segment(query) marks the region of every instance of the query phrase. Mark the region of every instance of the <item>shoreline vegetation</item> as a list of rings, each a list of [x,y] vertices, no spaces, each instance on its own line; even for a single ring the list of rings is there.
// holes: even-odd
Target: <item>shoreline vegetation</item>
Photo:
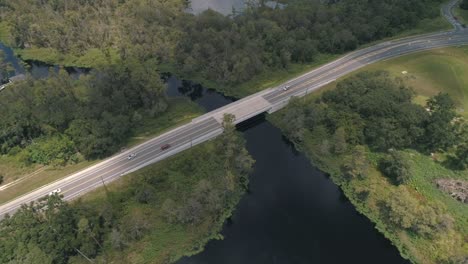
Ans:
[[[196,16],[185,12],[187,3],[181,0],[165,3],[157,1],[153,3],[137,0],[120,3],[110,0],[105,4],[89,3],[96,12],[107,14],[107,18],[95,17],[85,6],[69,3],[65,6],[48,4],[41,9],[26,0],[21,0],[14,3],[4,3],[0,15],[0,40],[13,48],[23,60],[33,60],[61,66],[96,67],[117,62],[119,57],[133,56],[141,59],[156,58],[160,64],[158,68],[185,79],[194,81],[220,92],[227,96],[242,97],[275,85],[301,74],[357,48],[386,39],[436,31],[450,28],[450,24],[440,15],[440,0],[408,1],[388,1],[384,8],[358,0],[326,4],[321,4],[301,0],[289,1],[283,9],[272,9],[261,4],[249,4],[242,14],[226,17],[209,9]],[[26,23],[33,13],[39,13],[41,20],[31,24]],[[143,9],[165,10],[161,13],[142,12]],[[378,15],[383,19],[378,23],[372,20]],[[65,32],[65,37],[59,38],[59,32]],[[62,21],[53,24],[48,20]],[[224,50],[231,50],[230,54],[225,54]],[[139,30],[145,34],[134,34]],[[71,14],[78,16],[73,20]],[[76,28],[81,22],[82,28]],[[82,39],[89,39],[85,44]],[[69,16],[64,16],[65,10]]]
[[[71,163],[64,166],[56,166],[36,164],[29,166],[25,166],[23,162],[19,161],[17,156],[13,155],[0,156],[0,171],[2,171],[3,181],[2,186],[19,179],[21,184],[16,184],[0,192],[0,204],[5,203],[19,196],[46,184],[62,178],[86,168],[103,160],[97,159],[86,161],[80,161],[76,163]],[[168,108],[165,114],[157,118],[144,118],[141,126],[135,127],[133,133],[123,145],[127,149],[148,139],[159,135],[170,129],[184,124],[203,113],[203,111],[199,106],[185,98],[170,98],[168,101]],[[22,181],[22,177],[28,177],[28,181]]]
[[[148,127],[160,129],[161,123],[145,121],[160,118],[167,124],[171,103],[164,95],[158,69],[195,81],[228,95],[240,97],[277,84],[361,46],[410,32],[427,32],[448,27],[439,15],[440,0],[385,0],[385,9],[378,3],[366,7],[367,1],[356,0],[327,4],[319,4],[304,0],[291,1],[284,9],[271,9],[261,5],[248,7],[242,16],[226,17],[209,10],[197,16],[185,13],[187,1],[124,1],[110,0],[85,3],[45,1],[41,7],[34,0],[13,1],[0,1],[0,39],[25,60],[37,60],[52,64],[96,68],[90,76],[74,82],[61,74],[48,80],[31,80],[14,86],[15,94],[5,95],[17,98],[18,92],[24,100],[17,105],[10,105],[10,114],[1,117],[0,130],[5,133],[1,154],[32,164],[64,164],[90,158],[100,158],[114,152],[123,144],[132,140],[132,132],[126,128],[144,121],[141,131]],[[225,133],[219,138],[134,173],[72,204],[63,202],[55,196],[23,208],[20,213],[0,223],[0,245],[2,262],[16,261],[50,263],[84,263],[80,251],[102,263],[111,260],[117,263],[173,262],[182,256],[198,253],[209,239],[221,238],[218,233],[245,191],[253,161],[245,149],[243,140],[234,130],[227,115],[225,122]],[[389,213],[415,208],[433,218],[433,222],[418,222],[417,217],[396,219],[392,226],[408,221],[416,231],[391,234],[386,222],[377,227],[393,241],[405,256],[413,260],[454,259],[447,249],[458,249],[461,237],[452,231],[465,225],[459,218],[466,216],[466,209],[451,215],[458,207],[444,197],[443,205],[434,206],[413,200],[407,206],[404,199],[385,205]],[[394,196],[393,183],[382,176],[376,167],[381,159],[388,159],[389,167],[400,159],[389,154],[377,153],[365,148],[355,150],[372,172],[370,177],[348,189],[362,188],[357,199],[366,194],[365,184],[381,184],[389,197]],[[324,160],[317,166],[325,171],[330,170],[333,178],[353,200],[352,194],[334,172],[341,171],[340,158],[348,153],[345,130],[332,137],[344,144],[342,153],[336,157],[323,156]],[[439,198],[439,194],[424,183],[426,175],[411,167],[416,172],[408,186],[426,185],[428,192]],[[438,236],[436,245],[427,244],[418,232],[430,232],[435,228],[448,232]],[[431,165],[417,152],[405,151],[401,155],[417,164]],[[419,239],[427,247],[435,250],[426,258],[417,247],[405,247]],[[458,174],[438,165],[435,170],[455,179],[461,178]],[[379,221],[376,215],[358,203],[357,208],[375,222]],[[417,194],[403,186],[398,188],[409,199]],[[43,115],[31,110],[32,106],[45,110]],[[113,121],[126,124],[124,129],[112,125]],[[17,243],[24,236],[39,238]],[[361,161],[349,160],[352,166]],[[189,107],[188,113],[199,111]],[[383,21],[373,21],[378,15]],[[12,131],[10,124],[19,126]],[[46,86],[48,92],[39,92]],[[120,104],[108,102],[111,98]],[[309,147],[319,143],[311,141]],[[353,175],[352,167],[348,174]]]
[[[197,16],[185,13],[186,8],[184,0],[169,3],[155,2],[149,3],[142,0],[129,1],[124,4],[113,0],[88,4],[98,11],[110,15],[106,18],[93,16],[94,12],[88,13],[89,9],[76,3],[61,4],[47,3],[42,8],[26,0],[12,2],[0,2],[0,39],[10,45],[26,59],[33,59],[37,56],[52,64],[56,60],[68,60],[72,66],[77,61],[95,63],[95,72],[105,69],[118,68],[114,65],[121,63],[135,65],[134,75],[145,74],[158,86],[156,96],[162,117],[169,102],[163,97],[160,83],[155,80],[156,71],[169,71],[188,79],[192,79],[216,89],[224,94],[240,97],[277,84],[289,78],[333,59],[361,45],[407,32],[416,25],[417,30],[423,29],[445,27],[439,15],[439,1],[426,0],[422,7],[418,4],[414,6],[405,1],[388,3],[384,17],[395,11],[399,11],[399,17],[389,16],[387,25],[357,27],[358,16],[369,24],[374,16],[373,9],[383,12],[378,5],[349,14],[344,11],[356,5],[366,5],[359,0],[327,5],[293,0],[285,9],[272,9],[265,6],[249,6],[241,16],[227,17],[209,10]],[[55,115],[56,120],[47,120],[45,124],[40,124],[42,117],[31,127],[24,123],[17,128],[25,133],[12,137],[11,131],[4,131],[9,138],[2,146],[2,159],[6,165],[4,179],[5,184],[19,177],[20,173],[32,173],[34,165],[26,169],[18,164],[28,162],[32,165],[53,163],[64,164],[72,157],[75,163],[86,150],[77,142],[78,138],[85,139],[88,132],[78,131],[72,136],[70,126],[78,122],[74,117]],[[71,83],[77,89],[70,96],[78,98],[78,105],[95,96],[72,82],[67,82],[66,87]],[[328,15],[344,21],[335,23],[344,30],[336,33],[319,17]],[[91,118],[127,118],[130,113],[121,113],[109,105],[101,109],[101,113],[117,111],[109,116]],[[142,118],[144,123],[151,119],[141,114],[141,102],[139,98],[130,121]],[[157,40],[128,32],[131,28],[141,29],[144,35],[165,36]],[[143,12],[141,7],[165,10],[164,16]],[[250,58],[255,58],[260,71],[251,72],[248,68]],[[303,38],[306,32],[323,32],[319,39]],[[245,46],[249,38],[265,51],[255,50]],[[212,64],[227,65],[222,74],[211,70]],[[418,12],[420,17],[408,16],[405,12],[414,9]],[[116,127],[115,132],[128,138],[128,131],[120,131]],[[138,63],[155,71],[144,73]],[[233,56],[224,54],[222,50],[233,50]],[[116,146],[106,143],[110,154]],[[42,18],[33,23],[29,23],[32,16]],[[246,49],[262,57],[244,53]],[[299,42],[299,46],[289,43],[291,39]],[[88,27],[76,27],[77,23],[84,23]],[[294,16],[302,16],[304,20],[296,21]],[[74,33],[70,35],[57,34],[65,31]],[[71,14],[85,16],[71,19]],[[38,101],[44,99],[38,97],[27,100]],[[126,13],[137,14],[140,20]],[[194,63],[202,68],[188,67]],[[303,24],[304,32],[296,26]],[[119,78],[119,73],[116,69],[114,77]],[[100,135],[95,140],[104,142]],[[117,22],[115,15],[123,16]],[[84,158],[89,159],[91,153],[87,153]],[[5,124],[16,122],[8,119]],[[217,61],[213,58],[221,58],[225,61]],[[54,178],[63,174],[56,172]],[[92,28],[94,32],[89,32],[86,28]],[[245,76],[241,80],[234,76]],[[193,61],[182,59],[191,57]],[[426,23],[430,20],[440,22]],[[239,65],[232,63],[247,62]],[[409,10],[402,10],[403,5]],[[61,146],[54,149],[52,145]],[[131,79],[136,76],[125,76]]]
[[[32,205],[25,206],[13,216],[0,222],[0,247],[2,251],[0,262],[18,261],[22,263],[88,263],[83,255],[98,263],[172,263],[184,256],[189,256],[201,251],[207,242],[212,239],[222,239],[220,232],[226,219],[230,217],[240,199],[245,192],[250,172],[254,161],[245,148],[245,141],[232,124],[232,118],[227,116],[224,123],[225,131],[219,138],[196,146],[171,158],[149,166],[115,181],[76,201],[69,203],[64,202],[56,195],[48,197]]]
[[[188,122],[203,112],[200,107],[186,98],[166,98],[166,88],[157,72],[154,62],[150,61],[138,63],[130,58],[117,64],[106,66],[93,70],[87,75],[75,80],[62,69],[57,73],[51,73],[48,79],[34,79],[29,77],[25,81],[12,84],[0,94],[3,108],[0,118],[1,141],[0,148],[0,167],[5,185],[27,174],[32,174],[40,168],[46,168],[29,178],[25,183],[16,185],[3,190],[0,195],[0,203],[4,202],[81,169],[85,166],[101,160],[120,151],[122,147],[133,146],[172,127]]]
[[[326,87],[318,93],[294,100],[284,109],[268,117],[269,121],[281,129],[300,151],[305,153],[314,165],[330,175],[332,180],[340,187],[359,212],[371,219],[377,229],[397,247],[403,257],[415,263],[464,263],[468,254],[466,239],[468,232],[468,206],[445,191],[439,182],[457,182],[468,183],[467,136],[466,108],[467,80],[464,73],[468,72],[468,47],[458,48],[449,48],[415,54],[368,66],[357,73],[351,74]],[[444,97],[451,106],[452,115],[446,118],[448,130],[439,132],[440,138],[430,131],[436,128],[429,125],[435,113],[423,109],[432,107],[427,102],[443,101]],[[391,89],[405,89],[411,85],[407,106],[399,106],[393,117]],[[360,89],[367,89],[376,96],[375,100],[379,105],[368,105],[355,101],[364,95],[356,96]],[[404,125],[405,116],[411,119],[411,125],[425,119],[417,128],[426,130],[418,140],[417,131]],[[342,101],[339,96],[346,90],[346,100]],[[424,151],[424,144],[436,144]],[[452,136],[457,138],[449,144],[446,140]],[[462,122],[457,125],[449,120],[458,120]],[[398,111],[410,111],[399,116]],[[379,73],[378,70],[388,70],[388,73]],[[373,128],[372,123],[381,124]],[[413,134],[414,139],[405,138]],[[434,146],[444,142],[445,146]],[[449,93],[442,97],[440,92]],[[468,194],[460,192],[459,197]],[[386,121],[379,123],[381,118]],[[450,98],[455,100],[453,105]],[[415,112],[411,114],[411,107]]]

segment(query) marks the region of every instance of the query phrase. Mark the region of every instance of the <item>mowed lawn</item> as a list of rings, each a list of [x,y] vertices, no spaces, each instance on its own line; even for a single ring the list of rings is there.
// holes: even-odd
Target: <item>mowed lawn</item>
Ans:
[[[393,75],[402,77],[413,87],[417,94],[416,99],[418,103],[425,103],[428,97],[435,95],[441,91],[448,93],[457,104],[457,109],[460,113],[468,117],[468,46],[441,49],[414,54],[379,63],[368,67],[371,69],[380,69],[389,71]],[[404,74],[405,70],[408,73]]]
[[[463,116],[468,117],[468,46],[461,46],[428,51],[407,55],[367,66],[359,70],[358,72],[366,71],[383,70],[387,71],[394,76],[403,78],[407,84],[411,86],[415,91],[417,95],[415,99],[416,103],[425,104],[428,98],[441,92],[447,92],[455,102],[457,106],[457,111]],[[336,81],[321,89],[323,90],[332,89],[336,86]],[[357,73],[357,71],[339,79],[341,80]]]

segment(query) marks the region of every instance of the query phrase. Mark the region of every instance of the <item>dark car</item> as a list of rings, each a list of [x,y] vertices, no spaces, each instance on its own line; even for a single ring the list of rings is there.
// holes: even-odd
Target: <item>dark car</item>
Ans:
[[[170,148],[172,146],[169,144],[165,144],[161,146],[161,150],[166,150]]]

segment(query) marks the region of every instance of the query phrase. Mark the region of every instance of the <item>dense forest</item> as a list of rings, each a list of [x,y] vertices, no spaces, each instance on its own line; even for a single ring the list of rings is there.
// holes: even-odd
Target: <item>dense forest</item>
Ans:
[[[415,26],[421,20],[438,16],[440,0],[395,0],[373,1],[362,0],[330,1],[288,0],[283,8],[271,8],[265,5],[265,1],[251,1],[243,12],[227,16],[208,10],[197,16],[185,12],[190,2],[185,0],[170,1],[144,0],[57,1],[53,0],[38,1],[28,0],[8,1],[0,0],[0,21],[9,28],[10,35],[9,44],[22,49],[47,48],[68,55],[80,56],[96,48],[111,57],[113,49],[123,58],[130,56],[144,60],[157,59],[159,63],[171,65],[171,69],[187,76],[196,76],[229,87],[250,80],[254,75],[274,69],[286,69],[293,63],[311,63],[322,53],[335,54],[354,49],[359,45],[390,36]]]
[[[139,263],[168,263],[202,248],[208,239],[216,237],[223,224],[244,192],[253,161],[244,147],[244,141],[227,118],[224,135],[215,140],[193,148],[172,159],[150,166],[134,174],[108,186],[85,201],[65,202],[57,195],[47,197],[33,204],[25,205],[14,215],[6,218],[0,222],[0,263],[39,263],[43,264],[88,263],[86,259],[90,259],[94,263],[135,263],[137,257],[143,257],[147,254],[141,245],[151,250],[151,259],[140,259]]]
[[[437,188],[436,181],[440,179],[466,179],[468,164],[468,124],[455,113],[455,105],[447,94],[439,94],[429,98],[425,107],[413,103],[414,93],[402,80],[393,78],[386,72],[364,72],[348,78],[338,83],[336,89],[330,90],[315,98],[295,99],[284,110],[272,117],[273,122],[280,126],[283,132],[323,170],[331,174],[333,180],[342,187],[347,196],[359,210],[375,222],[378,229],[398,247],[403,256],[410,258],[416,263],[465,263],[467,250],[462,241],[468,232],[466,205],[442,194]],[[427,156],[440,155],[437,164]]]
[[[14,155],[18,154],[24,163],[33,163],[61,165],[84,158],[89,159],[106,156],[118,150],[132,132],[132,128],[144,117],[154,117],[163,113],[167,106],[165,94],[165,88],[156,69],[156,62],[152,60],[141,62],[128,59],[120,63],[97,69],[77,80],[72,78],[65,70],[61,70],[57,73],[51,72],[50,78],[37,80],[30,78],[25,81],[13,84],[0,94],[0,104],[2,111],[0,118],[0,153]]]
[[[367,144],[373,151],[386,151],[390,149],[398,149],[413,148],[425,153],[441,151],[446,151],[455,147],[464,148],[464,145],[459,145],[467,133],[465,125],[455,112],[455,105],[448,94],[440,94],[429,99],[426,108],[412,103],[414,92],[405,85],[401,79],[394,80],[385,72],[373,72],[360,74],[340,82],[334,90],[325,92],[318,102],[302,107],[293,103],[285,118],[291,122],[287,129],[288,136],[301,143],[304,129],[323,129],[327,133],[333,134],[337,144],[334,149],[339,152],[345,149],[348,144],[353,146]]]
[[[423,19],[439,15],[438,0],[334,1],[312,1],[290,0],[284,8],[269,8],[262,1],[249,3],[244,12],[227,16],[208,10],[196,16],[186,12],[189,1],[130,0],[70,1],[0,0],[0,24],[9,31],[8,44],[21,49],[45,48],[47,53],[59,52],[64,56],[80,56],[92,50],[99,50],[108,59],[88,76],[75,81],[62,72],[46,80],[28,80],[2,92],[0,104],[3,110],[0,119],[0,154],[19,155],[22,162],[60,165],[68,162],[105,156],[116,151],[131,133],[131,127],[145,116],[155,117],[165,111],[167,104],[157,70],[165,65],[184,76],[197,76],[228,87],[250,80],[253,76],[275,69],[287,69],[291,63],[312,63],[320,53],[341,53],[374,40],[389,36],[413,26]],[[8,74],[2,64],[2,76]],[[119,59],[112,58],[117,51]]]

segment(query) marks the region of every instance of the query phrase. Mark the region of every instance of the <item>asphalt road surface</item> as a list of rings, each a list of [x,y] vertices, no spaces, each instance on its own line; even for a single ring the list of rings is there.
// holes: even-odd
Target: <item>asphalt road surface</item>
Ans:
[[[190,123],[177,128],[126,151],[118,154],[98,164],[37,189],[0,206],[0,220],[7,214],[14,213],[22,204],[31,202],[47,195],[54,190],[60,189],[64,199],[70,200],[136,170],[175,154],[218,135],[222,132],[219,116],[224,113],[231,113],[241,120],[240,113],[245,116],[258,114],[253,111],[263,111],[268,107],[272,113],[286,104],[292,96],[301,96],[317,89],[334,80],[369,64],[410,53],[443,47],[464,45],[468,44],[468,30],[464,29],[451,13],[452,6],[458,1],[452,1],[442,9],[443,14],[454,27],[453,31],[425,35],[385,42],[353,52],[339,59],[301,76],[289,81],[281,86],[260,92],[245,99],[234,102],[229,105],[206,114],[199,118],[195,119]],[[160,148],[167,143],[171,146],[164,150]],[[290,86],[287,90],[283,89],[286,85]],[[265,104],[261,107],[257,107],[259,103]],[[128,157],[135,153],[134,157]],[[249,109],[253,110],[249,114]]]

